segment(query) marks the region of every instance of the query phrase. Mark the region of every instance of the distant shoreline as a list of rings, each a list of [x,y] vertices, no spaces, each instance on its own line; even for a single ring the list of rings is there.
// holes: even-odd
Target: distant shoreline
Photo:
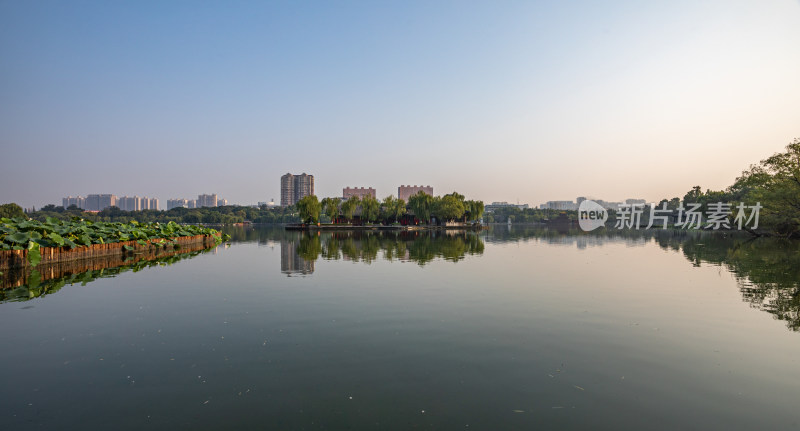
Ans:
[[[402,231],[421,231],[444,230],[472,230],[476,231],[481,230],[488,229],[487,225],[471,224],[447,226],[425,225],[361,225],[357,226],[351,225],[332,225],[328,224],[318,225],[292,224],[287,224],[284,229],[288,230],[303,231],[310,230],[317,231],[330,230],[334,231],[349,230]]]

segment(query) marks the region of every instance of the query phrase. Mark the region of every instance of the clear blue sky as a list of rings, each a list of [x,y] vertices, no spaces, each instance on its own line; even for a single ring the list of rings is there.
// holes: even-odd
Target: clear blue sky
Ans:
[[[797,0],[630,2],[439,1],[393,2],[10,1],[0,1],[0,200],[28,207],[60,202],[62,196],[108,193],[166,198],[216,193],[234,203],[247,204],[279,197],[279,177],[286,172],[315,174],[317,196],[338,196],[344,186],[373,186],[381,197],[395,193],[399,184],[431,184],[437,195],[456,190],[470,198],[538,203],[587,196],[611,200],[640,197],[650,200],[682,195],[694,185],[720,190],[730,184],[743,169],[780,150],[800,133],[800,4]]]

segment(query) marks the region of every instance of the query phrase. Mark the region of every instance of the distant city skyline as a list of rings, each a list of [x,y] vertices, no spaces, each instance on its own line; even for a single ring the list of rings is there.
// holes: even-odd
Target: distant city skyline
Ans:
[[[274,207],[279,205],[274,200],[242,203],[230,202],[226,199],[219,198],[217,194],[200,194],[197,199],[173,198],[166,200],[166,207],[161,207],[157,198],[119,196],[112,194],[90,194],[86,197],[80,196],[69,196],[62,198],[62,206],[66,208],[71,205],[84,209],[96,211],[101,207],[115,206],[126,211],[150,209],[168,210],[177,207],[192,208],[211,207],[231,205],[250,206],[260,206],[264,205]],[[587,196],[577,196],[574,201],[566,200],[550,200],[543,203],[518,202],[512,203],[505,201],[484,201],[488,208],[495,208],[505,206],[514,206],[519,208],[560,209],[570,209],[575,210]],[[384,198],[390,194],[379,195],[373,187],[343,187],[341,196],[318,196],[319,198],[332,197],[346,199],[351,196],[362,198],[367,195],[379,199]],[[434,195],[431,185],[400,185],[397,189],[397,194],[391,194],[407,201],[409,196],[419,191]],[[645,199],[629,198],[618,201],[607,201],[590,195],[589,199],[598,201],[603,207],[614,208],[623,203],[651,203]],[[293,184],[291,188],[294,196],[294,184],[300,175],[285,174],[281,178],[282,184],[290,176]],[[306,193],[310,192],[313,188],[313,175],[308,175],[304,173],[310,182],[307,186]],[[438,195],[448,194],[446,192]],[[654,203],[661,199],[652,201]]]
[[[556,2],[355,2],[349,3],[239,2],[235,3],[89,2],[0,2],[0,151],[0,203],[15,202],[24,207],[56,204],[69,195],[114,192],[124,196],[189,197],[212,189],[233,203],[247,204],[280,199],[279,176],[286,172],[314,172],[318,196],[338,196],[347,185],[370,184],[382,198],[409,180],[433,185],[438,195],[456,191],[472,199],[538,204],[587,195],[618,201],[634,196],[653,201],[683,195],[696,184],[705,189],[723,190],[751,165],[780,151],[800,134],[800,79],[800,1]]]
[[[220,198],[217,194],[201,194],[195,199],[175,198],[167,199],[166,208],[162,207],[158,198],[149,198],[145,196],[118,196],[114,194],[89,194],[84,197],[80,195],[76,196],[67,196],[62,198],[61,205],[64,209],[74,206],[87,211],[101,211],[110,207],[116,207],[124,211],[157,210],[167,210],[178,207],[193,208],[224,206],[228,205],[227,199]],[[51,204],[46,204],[38,207],[24,207],[26,210],[46,206]]]

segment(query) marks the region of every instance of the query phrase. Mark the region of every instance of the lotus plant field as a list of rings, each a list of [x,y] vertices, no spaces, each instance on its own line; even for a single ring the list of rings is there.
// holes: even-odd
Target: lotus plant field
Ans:
[[[19,218],[0,218],[0,250],[28,250],[28,259],[35,265],[38,258],[40,247],[67,247],[71,249],[98,244],[106,244],[127,241],[134,241],[143,246],[150,244],[158,247],[170,244],[174,238],[201,235],[214,235],[218,233],[215,229],[191,225],[181,225],[171,222],[166,224],[152,223],[138,223],[134,220],[129,223],[111,222],[93,222],[77,219],[66,221],[49,218],[44,222]],[[126,251],[134,248],[126,245]],[[219,240],[226,240],[222,236]]]

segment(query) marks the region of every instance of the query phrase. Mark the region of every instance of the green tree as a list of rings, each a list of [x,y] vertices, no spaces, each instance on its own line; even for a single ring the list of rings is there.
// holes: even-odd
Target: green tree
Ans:
[[[694,203],[699,202],[703,194],[700,186],[694,186],[691,190],[684,195],[684,202]]]
[[[468,200],[464,202],[468,220],[473,221],[480,220],[484,212],[484,205],[482,201]]]
[[[455,198],[459,201],[463,203],[465,200],[465,196],[458,193],[454,191],[454,192],[451,193],[444,196],[451,196]]]
[[[396,198],[392,195],[386,197],[383,201],[381,205],[381,210],[387,222],[397,222],[400,217],[406,212],[406,208],[405,203],[402,199]]]
[[[434,199],[433,197],[421,191],[420,191],[410,197],[408,204],[411,210],[413,211],[416,218],[425,223],[429,223]]]
[[[57,206],[53,204],[49,204],[40,208],[39,211],[58,212],[63,212],[64,210],[63,206]]]
[[[331,221],[333,223],[337,217],[339,213],[339,206],[340,198],[332,198],[328,197],[323,199],[321,203],[324,211]]]
[[[361,213],[362,219],[368,222],[372,222],[378,217],[380,209],[380,202],[372,196],[368,195],[362,198],[361,203],[362,212]]]
[[[318,224],[322,206],[318,199],[315,195],[308,195],[297,201],[296,206],[302,223],[313,224]]]
[[[6,204],[0,205],[0,217],[15,218],[27,218],[22,208],[18,204],[14,203],[10,203]]]
[[[796,139],[786,147],[786,152],[775,154],[744,172],[728,190],[731,194],[749,205],[755,205],[758,201],[763,207],[760,212],[760,226],[766,229],[775,235],[789,237],[800,237],[800,138]]]
[[[450,221],[461,218],[465,212],[464,204],[455,194],[450,194],[434,200],[433,211],[432,211],[435,216],[441,220]]]
[[[222,215],[216,212],[206,212],[202,217],[202,222],[205,223],[212,223],[214,224],[223,223],[223,219]]]
[[[352,222],[353,215],[360,202],[359,198],[356,196],[352,196],[342,203],[341,206],[342,215],[349,221],[347,222]]]

